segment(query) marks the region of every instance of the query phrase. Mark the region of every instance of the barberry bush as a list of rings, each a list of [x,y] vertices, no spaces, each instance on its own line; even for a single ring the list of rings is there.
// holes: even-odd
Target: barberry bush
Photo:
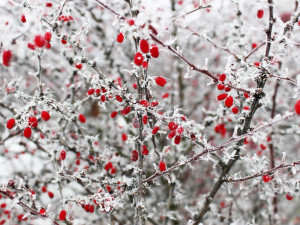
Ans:
[[[78,225],[99,224],[124,225],[165,224],[299,224],[299,170],[300,158],[299,145],[300,126],[299,56],[300,8],[298,0],[258,0],[254,1],[232,0],[61,0],[0,0],[0,56],[0,175],[0,224],[71,224]]]

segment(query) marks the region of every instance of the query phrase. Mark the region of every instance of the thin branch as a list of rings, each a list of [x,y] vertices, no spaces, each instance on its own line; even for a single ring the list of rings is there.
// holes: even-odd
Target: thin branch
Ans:
[[[290,30],[291,30],[294,25],[298,22],[300,15],[300,10],[293,18],[293,20],[288,22],[287,23],[284,29],[283,35],[284,35]]]
[[[299,86],[297,82],[294,80],[288,77],[282,77],[275,74],[273,74],[269,73],[269,78],[273,78],[273,77],[279,80],[285,80],[297,86]]]
[[[36,74],[36,78],[38,82],[39,93],[39,97],[42,97],[43,95],[42,85],[41,76],[42,70],[41,59],[43,51],[43,50],[38,54],[37,58],[38,56],[38,70]]]
[[[172,21],[173,22],[174,22],[179,19],[181,18],[185,18],[186,16],[195,12],[201,9],[211,8],[211,5],[204,6],[200,5],[199,6],[192,10],[187,12],[187,13],[184,14],[173,18]]]
[[[65,0],[62,5],[59,12],[54,21],[54,22],[58,20],[63,11],[64,7],[65,7],[69,0]]]
[[[255,52],[267,43],[264,42],[262,43],[252,50],[244,59],[245,62],[254,52]]]
[[[174,54],[180,58],[184,61],[189,65],[191,70],[194,70],[206,75],[212,79],[213,79],[214,82],[217,82],[218,80],[217,76],[206,70],[202,69],[199,68],[192,63],[187,59],[186,60],[185,56],[178,52],[173,48],[170,46],[165,44],[157,38],[154,35],[150,34],[151,38],[156,42],[162,46],[168,49]],[[229,83],[226,83],[225,85],[230,87],[235,90],[250,94],[250,91],[242,88],[237,87]]]
[[[217,44],[211,39],[207,36],[206,35],[202,35],[196,32],[189,27],[188,26],[184,27],[179,25],[179,27],[189,30],[189,31],[193,33],[191,34],[202,38],[203,38],[213,45],[215,47],[230,54],[231,55],[237,60],[240,60],[238,56],[227,48],[220,46]]]
[[[122,20],[126,20],[126,18],[115,11],[108,6],[98,0],[95,0],[96,2],[102,6],[110,11],[117,16],[118,16],[118,18]]]
[[[271,175],[275,172],[280,169],[286,168],[295,167],[295,166],[300,164],[300,160],[292,163],[288,164],[283,163],[267,171],[263,172],[259,172],[252,175],[251,175],[241,178],[238,179],[230,178],[225,179],[226,182],[241,182],[258,177],[264,176],[267,175]]]

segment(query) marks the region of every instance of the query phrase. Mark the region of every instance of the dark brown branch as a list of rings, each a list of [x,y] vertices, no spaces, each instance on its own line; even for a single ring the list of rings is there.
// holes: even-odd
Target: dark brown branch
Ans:
[[[272,41],[272,32],[274,21],[275,23],[273,12],[273,0],[268,0],[269,6],[269,25],[267,31],[267,42],[265,54],[265,57],[268,57],[270,52]]]
[[[245,62],[254,52],[255,52],[267,43],[264,42],[262,43],[252,50],[244,59]]]

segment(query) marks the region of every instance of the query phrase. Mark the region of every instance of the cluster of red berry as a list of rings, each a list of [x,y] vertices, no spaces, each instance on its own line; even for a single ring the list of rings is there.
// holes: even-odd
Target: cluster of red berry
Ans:
[[[32,129],[30,128],[36,128],[38,125],[38,119],[35,117],[29,117],[28,120],[28,126],[24,129],[23,133],[24,137],[29,138],[30,138],[32,133]],[[8,120],[6,126],[8,129],[12,129],[15,125],[15,120],[16,119],[12,118]],[[41,113],[41,117],[44,121],[48,121],[50,118],[50,114],[46,111],[42,111]]]

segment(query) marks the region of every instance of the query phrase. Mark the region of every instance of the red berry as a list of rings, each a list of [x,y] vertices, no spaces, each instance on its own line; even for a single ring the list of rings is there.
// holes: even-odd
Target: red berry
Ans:
[[[8,129],[12,129],[14,127],[15,123],[15,119],[12,118],[7,121],[7,125],[6,125]]]
[[[86,119],[84,115],[82,114],[81,113],[78,117],[78,118],[81,123],[85,123],[86,121]]]
[[[295,104],[294,108],[297,115],[300,115],[300,100],[298,100]]]
[[[143,145],[142,150],[142,155],[148,155],[149,151],[146,145]]]
[[[66,219],[66,211],[65,210],[61,210],[60,215],[59,213],[59,218],[62,222],[63,221]]]
[[[120,95],[116,95],[116,100],[120,102],[124,101],[123,100],[123,99]]]
[[[9,180],[8,182],[8,186],[13,187],[15,186],[15,184],[14,180]]]
[[[177,128],[175,122],[171,121],[172,122],[169,122],[168,126],[170,130],[173,130]]]
[[[35,45],[31,43],[28,43],[27,47],[32,50],[35,50]]]
[[[253,49],[257,47],[257,43],[252,43],[252,49]]]
[[[66,151],[64,149],[60,151],[60,158],[61,160],[65,160],[66,156]]]
[[[141,66],[143,62],[143,57],[142,53],[138,52],[137,52],[134,57],[134,62],[137,66]]]
[[[80,63],[75,63],[75,67],[80,70],[82,69],[82,64]]]
[[[48,192],[48,196],[51,198],[55,197],[54,196],[53,192]]]
[[[46,210],[43,208],[41,208],[39,212],[40,215],[46,215]]]
[[[180,135],[176,135],[175,140],[174,138],[174,143],[178,145],[179,143],[180,145],[181,140],[181,136]]]
[[[26,22],[26,18],[24,14],[21,16],[21,20],[23,24],[24,23]]]
[[[146,100],[141,100],[140,103],[142,105],[145,107],[148,107],[149,106],[149,102]]]
[[[50,42],[46,42],[45,44],[45,48],[48,50],[52,49],[51,48],[51,46]]]
[[[17,218],[19,222],[24,221],[28,220],[27,219],[27,217],[25,217],[25,219],[23,214],[19,214],[18,216],[17,214]]]
[[[175,134],[176,136],[176,132],[177,131],[173,130],[168,134],[168,139],[170,139],[174,138]]]
[[[47,193],[47,189],[46,186],[43,186],[41,189],[41,191],[45,193],[46,191]]]
[[[253,63],[255,66],[259,67],[260,66],[260,62],[257,62],[257,61]]]
[[[228,96],[225,101],[225,106],[229,108],[233,105],[233,97],[232,96]]]
[[[167,82],[165,78],[161,77],[157,77],[155,80],[157,85],[164,87]]]
[[[49,42],[51,41],[52,34],[50,33],[52,32],[46,32],[44,35],[44,39]]]
[[[117,116],[118,112],[117,111],[113,111],[111,114],[111,118],[115,118]]]
[[[95,91],[96,95],[99,95],[101,93],[101,89],[96,89]]]
[[[92,213],[94,212],[94,205],[90,205],[90,207],[89,212]]]
[[[266,146],[262,144],[260,144],[261,149],[264,150],[266,149]]]
[[[131,154],[131,160],[133,161],[137,161],[138,159],[138,155],[139,157],[138,152],[137,150],[133,150]]]
[[[227,92],[231,91],[231,88],[227,86],[225,88],[225,92]]]
[[[134,25],[135,23],[136,22],[132,19],[130,19],[127,21],[130,26]]]
[[[236,106],[232,108],[232,112],[235,114],[237,114],[239,112],[239,108]]]
[[[23,132],[24,137],[29,138],[31,137],[32,132],[30,127],[26,127]]]
[[[153,58],[158,58],[159,56],[159,52],[158,47],[154,44],[152,45],[151,46],[150,53]]]
[[[86,206],[85,204],[84,210],[87,212],[89,212],[90,208],[90,205],[88,203]]]
[[[159,166],[160,171],[163,172],[166,170],[166,165],[164,161],[160,161]]]
[[[107,171],[108,171],[113,168],[113,164],[110,162],[109,162],[105,165],[104,169]]]
[[[44,121],[48,121],[50,118],[50,116],[48,112],[46,111],[42,111],[41,113],[41,117]]]
[[[67,37],[65,35],[61,40],[62,45],[63,44],[67,44]]]
[[[263,177],[263,181],[266,183],[270,181],[271,179],[272,178],[268,175],[264,175]]]
[[[123,110],[123,114],[126,115],[131,111],[131,107],[127,106],[129,107],[127,107]]]
[[[44,37],[40,35],[36,35],[34,41],[35,45],[40,48],[41,48],[45,45],[45,41]]]
[[[147,124],[148,122],[148,116],[146,115],[144,115],[142,119],[143,120],[143,124]]]
[[[223,84],[218,84],[217,89],[219,90],[223,90],[225,87],[225,85]]]
[[[225,202],[223,201],[220,202],[220,207],[223,208],[226,206]]]
[[[242,108],[245,110],[249,110],[249,107],[246,106]]]
[[[178,134],[182,134],[184,130],[183,127],[178,127],[180,128],[176,129],[176,131]],[[177,126],[176,125],[176,127],[177,127]]]
[[[127,134],[123,133],[122,136],[122,140],[123,142],[127,141],[128,137],[127,138]]]
[[[147,61],[143,61],[142,66],[145,70],[146,69],[148,68],[148,64]]]
[[[119,33],[117,37],[117,41],[118,43],[122,43],[124,39],[124,35],[121,33]]]
[[[225,99],[228,95],[227,93],[225,93],[218,95],[217,98],[220,102],[221,101]]]
[[[264,11],[261,9],[260,8],[257,12],[257,16],[260,20],[263,16],[264,14]]]
[[[29,117],[28,120],[28,125],[31,127],[36,128],[38,125],[38,121],[36,117]]]
[[[46,7],[52,7],[54,5],[52,3],[48,2],[46,3]]]
[[[153,101],[151,104],[152,107],[154,107],[158,105],[159,103],[157,101]]]
[[[140,42],[140,48],[143,53],[148,53],[149,51],[149,44],[147,40],[142,39]]]
[[[10,61],[12,57],[12,54],[10,50],[4,50],[3,53],[3,65],[8,67],[10,65]]]
[[[293,196],[289,194],[286,194],[286,198],[289,202],[290,201],[293,199]]]
[[[159,128],[160,127],[154,127],[152,131],[153,136],[154,135],[158,132]]]
[[[220,83],[221,82],[224,82],[226,79],[226,74],[221,74],[219,78]]]
[[[114,174],[116,171],[117,170],[116,167],[113,167],[111,170],[111,174]]]
[[[135,89],[137,89],[137,83],[133,83],[132,87]]]
[[[87,95],[91,95],[94,94],[95,90],[93,89],[89,89],[87,93],[89,94]]]
[[[245,93],[244,92],[244,97],[247,98],[251,97],[248,95],[250,94]]]
[[[192,136],[190,136],[193,141],[197,140],[196,139],[196,136],[193,132],[191,135]]]
[[[101,96],[100,98],[103,103],[104,101],[105,103],[106,99],[105,95],[101,95]]]
[[[111,192],[111,188],[108,184],[106,187],[108,192]]]

